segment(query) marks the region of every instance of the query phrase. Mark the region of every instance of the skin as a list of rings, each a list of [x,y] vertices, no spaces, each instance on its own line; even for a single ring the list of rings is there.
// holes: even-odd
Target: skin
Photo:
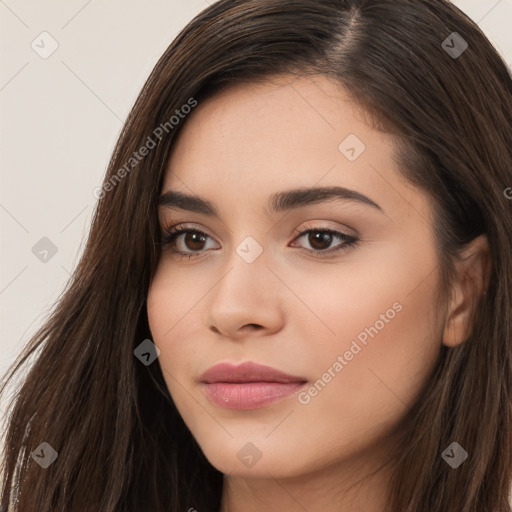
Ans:
[[[160,222],[163,228],[183,223],[208,235],[202,244],[182,234],[176,242],[176,249],[200,255],[182,259],[165,246],[147,298],[149,323],[166,383],[177,408],[211,464],[226,474],[221,511],[300,511],[375,512],[383,510],[391,464],[385,465],[396,446],[405,416],[431,374],[442,343],[451,346],[464,342],[469,332],[472,300],[482,292],[488,267],[488,247],[484,238],[476,239],[466,254],[475,256],[458,265],[459,279],[454,283],[450,300],[440,306],[435,295],[440,283],[432,221],[432,203],[428,195],[404,180],[399,173],[391,136],[375,129],[345,90],[324,76],[294,77],[284,75],[260,84],[238,84],[201,103],[187,119],[170,159],[161,191],[177,190],[209,199],[219,211],[220,218],[173,208],[160,208]],[[213,404],[204,394],[198,377],[218,362],[238,363],[252,360],[309,380],[308,389],[331,368],[331,379],[308,403],[300,403],[297,394],[256,410],[229,410]],[[285,212],[265,214],[268,195],[289,189],[339,185],[360,192],[379,204],[383,211],[351,200],[325,201]],[[308,235],[296,235],[294,230],[320,226],[358,237],[357,245],[322,258],[320,249]],[[398,303],[402,308],[357,352],[338,373],[331,367],[365,328],[369,328]],[[355,161],[348,160],[338,146],[350,134],[355,134],[367,147]],[[235,250],[248,235],[254,238],[264,251],[249,264]],[[262,456],[251,468],[236,455],[250,441]],[[343,241],[335,237],[325,243],[326,250],[343,246]]]

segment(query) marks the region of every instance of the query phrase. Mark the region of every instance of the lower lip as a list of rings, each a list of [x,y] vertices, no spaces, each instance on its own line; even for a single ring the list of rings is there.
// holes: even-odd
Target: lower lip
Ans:
[[[300,390],[306,384],[299,382],[282,383],[274,382],[255,382],[239,383],[217,382],[215,383],[205,383],[205,389],[206,393],[210,400],[219,406],[230,409],[240,409],[244,410],[260,408],[282,399],[286,398]]]

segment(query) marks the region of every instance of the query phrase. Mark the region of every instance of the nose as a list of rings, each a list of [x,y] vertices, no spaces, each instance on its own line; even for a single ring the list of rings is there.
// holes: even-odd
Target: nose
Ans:
[[[218,334],[234,339],[240,339],[248,335],[253,336],[264,336],[277,332],[282,328],[284,315],[282,310],[285,299],[286,288],[283,284],[269,268],[264,257],[265,252],[252,263],[248,263],[234,251],[226,266],[227,269],[209,294],[208,321],[211,330]]]

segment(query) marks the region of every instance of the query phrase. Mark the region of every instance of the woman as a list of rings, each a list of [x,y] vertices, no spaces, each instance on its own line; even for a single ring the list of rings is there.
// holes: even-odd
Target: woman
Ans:
[[[478,27],[452,5],[442,0],[221,0],[201,13],[177,37],[154,68],[124,126],[102,187],[96,191],[99,202],[84,254],[51,318],[32,340],[18,364],[41,349],[15,400],[6,439],[2,510],[31,511],[207,511],[304,510],[432,512],[508,512],[512,478],[512,256],[512,79],[505,65]]]

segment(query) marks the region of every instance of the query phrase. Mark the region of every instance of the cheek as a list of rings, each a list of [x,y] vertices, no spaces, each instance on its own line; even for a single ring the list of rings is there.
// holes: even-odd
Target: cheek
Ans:
[[[162,265],[157,270],[148,292],[147,303],[148,320],[153,342],[160,351],[158,362],[160,366],[169,391],[178,408],[186,407],[189,401],[183,387],[201,364],[201,359],[204,355],[198,349],[196,340],[202,337],[195,332],[200,330],[200,323],[191,311],[207,290],[202,290],[200,282],[191,283],[191,276],[187,273],[186,282],[181,282],[179,275]]]
[[[421,291],[408,295],[410,288],[403,294],[394,287],[394,292],[371,296],[370,300],[360,302],[354,297],[346,305],[344,312],[332,316],[330,325],[338,336],[324,336],[315,346],[314,351],[308,346],[311,385],[301,397],[297,417],[301,419],[297,427],[303,435],[314,432],[319,443],[310,457],[315,458],[319,452],[336,458],[342,453],[354,453],[373,446],[386,436],[395,434],[407,412],[418,398],[420,392],[431,373],[440,349],[437,339],[434,319],[429,309],[429,302],[433,298],[434,282],[424,281]],[[340,446],[339,451],[333,449],[337,442]],[[388,322],[381,320],[381,313]]]
[[[205,293],[204,285],[198,280],[194,282],[194,273],[180,273],[173,270],[171,265],[163,259],[158,267],[148,292],[147,303],[147,309],[149,325],[156,345],[162,350],[167,351],[171,340],[175,338],[176,332],[181,331],[191,315],[191,311]],[[186,340],[179,340],[181,348]]]
[[[324,283],[321,292],[308,294],[308,304],[320,317],[325,327],[323,336],[316,336],[313,349],[304,336],[305,345],[316,384],[311,390],[310,403],[315,414],[321,414],[327,403],[332,411],[341,417],[348,415],[370,417],[391,424],[413,404],[432,371],[441,347],[441,331],[437,321],[435,307],[435,294],[438,284],[435,256],[432,252],[403,252],[390,247],[389,251],[382,251],[380,258],[370,265],[361,257],[357,263],[361,268],[342,269],[339,275],[318,281]]]

